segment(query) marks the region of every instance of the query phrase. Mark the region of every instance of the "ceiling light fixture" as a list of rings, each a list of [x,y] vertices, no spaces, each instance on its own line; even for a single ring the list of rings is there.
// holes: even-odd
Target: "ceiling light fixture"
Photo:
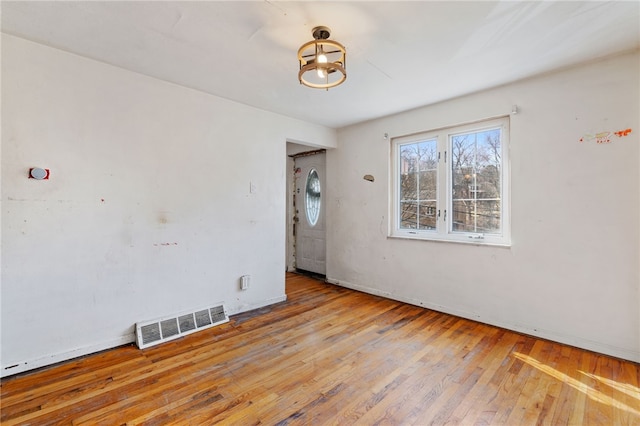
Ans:
[[[346,77],[346,51],[344,45],[332,40],[327,40],[330,36],[330,28],[323,26],[319,26],[312,29],[313,40],[302,45],[298,51],[298,56],[300,68],[298,75],[300,83],[311,88],[327,89],[337,86],[345,81]]]

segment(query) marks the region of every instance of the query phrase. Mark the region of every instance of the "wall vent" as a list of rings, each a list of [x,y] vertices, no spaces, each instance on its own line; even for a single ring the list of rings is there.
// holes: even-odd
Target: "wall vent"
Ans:
[[[155,320],[136,323],[136,344],[141,349],[156,345],[165,342],[202,330],[224,323],[229,321],[228,315],[223,304],[218,304],[213,306],[163,317]]]

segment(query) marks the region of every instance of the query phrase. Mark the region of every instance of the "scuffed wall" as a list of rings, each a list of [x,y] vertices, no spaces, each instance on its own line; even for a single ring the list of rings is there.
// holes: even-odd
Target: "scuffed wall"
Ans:
[[[328,278],[335,283],[635,361],[640,361],[640,206],[640,121],[640,58],[635,52],[365,123],[339,130],[339,149],[328,152],[328,191],[331,195],[328,208]],[[510,116],[511,194],[512,247],[506,248],[388,238],[389,210],[390,138],[511,113],[513,105],[518,105],[518,113]],[[367,173],[375,177],[374,183],[361,179]]]
[[[231,314],[284,300],[285,242],[285,188],[286,140],[297,140],[329,147],[336,145],[335,130],[280,116],[137,74],[11,36],[2,35],[2,376],[132,341],[135,322],[223,301]],[[41,181],[27,178],[29,167],[50,168],[50,179]],[[251,274],[251,288],[240,292],[239,276]]]

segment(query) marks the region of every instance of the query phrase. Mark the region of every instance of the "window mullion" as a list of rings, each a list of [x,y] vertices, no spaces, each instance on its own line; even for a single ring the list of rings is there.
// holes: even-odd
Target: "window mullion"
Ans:
[[[416,200],[416,230],[420,230],[420,207],[421,203],[420,196],[420,187],[421,183],[420,180],[421,176],[420,169],[421,166],[419,153],[418,158],[417,165],[415,173],[416,173],[416,194],[415,198]]]
[[[448,176],[447,169],[448,165],[447,158],[447,141],[448,137],[446,133],[438,135],[438,150],[440,154],[439,156],[437,178],[438,186],[437,197],[437,207],[440,213],[437,223],[437,233],[441,236],[446,236],[447,232],[447,214],[446,212],[448,204]]]

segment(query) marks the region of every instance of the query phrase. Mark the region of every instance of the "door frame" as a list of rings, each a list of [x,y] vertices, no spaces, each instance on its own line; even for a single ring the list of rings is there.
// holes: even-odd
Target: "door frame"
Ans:
[[[294,219],[295,213],[294,199],[295,191],[295,158],[309,155],[313,155],[321,153],[326,153],[326,149],[292,142],[287,142],[286,175],[286,249],[285,272],[296,272],[295,249]]]

